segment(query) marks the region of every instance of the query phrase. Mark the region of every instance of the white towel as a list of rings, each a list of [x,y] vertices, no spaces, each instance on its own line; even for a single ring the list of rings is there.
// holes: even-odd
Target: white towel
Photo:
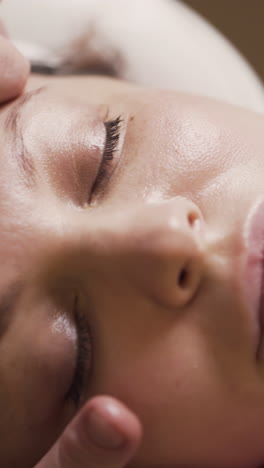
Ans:
[[[48,72],[81,72],[109,74],[147,85],[196,93],[217,98],[264,113],[264,95],[262,83],[249,65],[227,40],[198,15],[178,1],[166,0],[4,0],[0,7],[0,13],[19,49],[30,59],[35,68],[43,68]]]

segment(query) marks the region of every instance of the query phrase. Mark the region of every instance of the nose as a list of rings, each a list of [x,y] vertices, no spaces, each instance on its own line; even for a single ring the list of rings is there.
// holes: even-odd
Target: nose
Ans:
[[[118,271],[124,281],[125,277],[132,286],[136,287],[143,294],[157,302],[170,307],[182,307],[188,304],[194,297],[202,280],[204,252],[204,222],[198,207],[190,201],[183,198],[177,198],[161,203],[144,204],[128,207],[114,219],[114,215],[108,225],[108,237],[105,230],[105,240],[104,245],[108,244],[113,266],[113,271]]]

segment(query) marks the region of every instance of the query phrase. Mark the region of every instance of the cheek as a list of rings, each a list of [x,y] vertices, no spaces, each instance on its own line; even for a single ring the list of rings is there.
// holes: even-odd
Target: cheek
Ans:
[[[5,351],[5,365],[6,369],[5,376],[6,387],[9,391],[9,398],[12,399],[16,393],[16,389],[19,388],[18,414],[26,413],[29,426],[46,424],[49,420],[53,420],[56,414],[57,419],[56,424],[51,430],[60,425],[65,416],[64,397],[71,383],[75,365],[75,353],[76,333],[74,327],[66,316],[60,315],[52,317],[51,312],[51,304],[43,303],[32,307],[25,305],[17,315],[2,343]],[[11,400],[10,404],[14,404]]]
[[[190,327],[177,326],[177,330],[172,329],[163,333],[161,329],[156,335],[146,339],[146,333],[140,342],[133,337],[129,343],[126,338],[126,345],[115,341],[108,353],[106,349],[107,357],[98,370],[93,388],[93,393],[104,393],[114,395],[129,406],[138,415],[142,422],[144,433],[143,443],[139,455],[142,462],[150,462],[155,459],[163,463],[173,461],[177,453],[181,453],[183,458],[189,451],[188,447],[190,439],[196,441],[201,430],[201,423],[210,411],[215,414],[214,407],[219,395],[221,387],[206,348],[202,339],[195,330]]]
[[[34,466],[37,459],[41,457],[53,443],[74,414],[74,409],[72,405],[66,405],[64,396],[70,385],[73,373],[73,351],[63,334],[53,333],[48,320],[32,319],[30,315],[30,310],[26,310],[27,317],[12,323],[12,327],[1,341],[0,346],[0,353],[1,357],[0,368],[1,381],[0,392],[1,419],[0,426],[1,438],[0,461],[4,455],[10,462],[4,463],[0,462],[0,466],[14,466],[10,461],[10,457],[18,458],[23,466]],[[34,310],[36,316],[38,311]]]
[[[129,337],[129,333],[115,333],[117,326],[104,339],[105,347],[101,356],[97,356],[99,361],[95,368],[91,390],[91,394],[103,393],[113,395],[128,405],[139,417],[143,425],[143,442],[135,462],[138,466],[158,464],[165,466],[171,464],[179,464],[176,466],[195,466],[201,462],[201,466],[208,467],[215,466],[215,460],[222,461],[221,467],[242,467],[243,456],[252,460],[256,447],[252,444],[251,454],[247,449],[242,453],[240,446],[246,443],[256,421],[251,421],[249,429],[248,409],[253,395],[247,395],[247,399],[239,400],[239,394],[220,372],[218,364],[205,338],[191,322],[179,323],[165,327],[149,327],[149,333],[141,333],[142,326]],[[230,465],[232,459],[238,462]]]

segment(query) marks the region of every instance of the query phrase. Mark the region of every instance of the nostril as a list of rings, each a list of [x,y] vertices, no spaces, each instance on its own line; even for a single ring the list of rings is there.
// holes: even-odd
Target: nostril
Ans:
[[[198,222],[199,224],[199,218],[198,214],[194,211],[192,211],[188,213],[188,224],[192,227],[194,227]]]
[[[197,212],[193,211],[189,213],[188,212],[187,221],[188,223],[191,228],[197,230],[195,231],[199,231],[201,228],[201,220]]]
[[[190,226],[194,226],[193,225],[197,219],[197,216],[195,212],[189,212],[188,215],[187,220],[188,218],[188,222]]]
[[[180,288],[184,289],[188,286],[189,280],[189,273],[187,268],[185,265],[180,271],[178,277],[178,284]]]

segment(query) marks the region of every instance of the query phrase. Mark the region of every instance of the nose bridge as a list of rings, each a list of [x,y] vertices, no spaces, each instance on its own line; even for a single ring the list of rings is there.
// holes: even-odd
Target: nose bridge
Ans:
[[[170,306],[182,306],[188,303],[194,295],[199,285],[202,275],[203,253],[203,222],[201,214],[196,206],[191,202],[182,198],[177,198],[167,202],[151,204],[145,204],[129,207],[121,214],[117,218],[109,232],[109,247],[112,257],[118,265],[123,278],[125,277],[144,294],[146,294],[154,300]]]
[[[124,246],[125,250],[131,249],[134,253],[138,252],[142,255],[162,258],[168,254],[185,255],[192,250],[198,248],[199,238],[198,233],[199,229],[200,215],[198,211],[191,202],[180,199],[176,199],[167,202],[143,205],[134,207],[126,212],[126,219],[119,234],[120,235],[119,244]]]
[[[172,200],[160,203],[142,203],[119,207],[112,211],[99,210],[92,215],[82,214],[82,222],[74,223],[73,237],[69,236],[70,244],[74,246],[75,267],[88,277],[92,273],[92,280],[102,277],[106,286],[116,282],[117,286],[121,284],[133,289],[135,293],[168,307],[182,307],[188,304],[195,295],[201,281],[203,272],[204,238],[204,223],[200,212],[196,205],[184,198],[176,198]]]

